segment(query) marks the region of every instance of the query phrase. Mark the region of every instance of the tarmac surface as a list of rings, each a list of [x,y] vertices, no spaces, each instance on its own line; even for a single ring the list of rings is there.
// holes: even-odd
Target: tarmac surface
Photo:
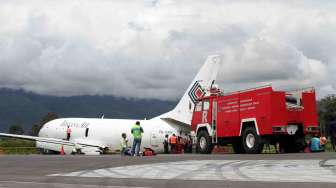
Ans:
[[[8,155],[4,155],[0,156],[0,187],[32,187],[36,188],[43,187],[62,187],[66,188],[79,187],[104,187],[118,188],[131,187],[181,187],[185,188],[208,187],[252,187],[257,188],[270,187],[274,188],[287,187],[322,187],[326,188],[331,187],[336,188],[336,153],[301,153],[299,154],[271,154],[249,155],[228,154],[208,155],[189,154],[181,155],[161,155],[150,157],[124,157],[117,155],[95,156],[86,156],[28,155],[24,156]]]

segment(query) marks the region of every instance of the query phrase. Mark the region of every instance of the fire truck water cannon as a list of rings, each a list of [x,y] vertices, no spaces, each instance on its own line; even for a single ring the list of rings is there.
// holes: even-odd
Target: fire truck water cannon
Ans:
[[[197,149],[199,153],[210,153],[215,145],[223,145],[232,144],[233,148],[236,153],[261,153],[263,149],[264,144],[278,144],[283,152],[299,152],[304,150],[306,136],[319,133],[317,117],[315,90],[312,88],[293,91],[274,91],[270,85],[229,93],[222,93],[215,84],[210,90],[210,94],[199,99],[195,106],[191,123],[192,127],[192,131],[197,137]]]

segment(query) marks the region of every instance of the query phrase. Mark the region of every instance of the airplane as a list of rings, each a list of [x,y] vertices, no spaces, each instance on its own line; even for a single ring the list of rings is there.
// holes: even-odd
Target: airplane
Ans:
[[[131,143],[131,128],[138,120],[144,130],[141,147],[145,147],[153,149],[157,153],[162,153],[164,149],[163,143],[166,135],[176,134],[178,136],[182,136],[186,134],[190,134],[191,129],[190,125],[193,111],[197,99],[208,94],[210,89],[214,84],[219,68],[222,63],[222,59],[220,55],[213,55],[207,57],[205,62],[174,109],[166,113],[148,120],[121,119],[87,118],[62,118],[53,120],[43,125],[39,132],[38,136],[18,135],[14,134],[0,133],[0,137],[8,137],[36,141],[36,146],[43,154],[58,153],[62,150],[66,154],[70,154],[75,151],[79,151],[84,154],[89,155],[96,155],[104,153],[108,150],[111,151],[118,151],[122,132],[126,134]],[[66,141],[66,131],[68,127],[72,130],[70,139]]]

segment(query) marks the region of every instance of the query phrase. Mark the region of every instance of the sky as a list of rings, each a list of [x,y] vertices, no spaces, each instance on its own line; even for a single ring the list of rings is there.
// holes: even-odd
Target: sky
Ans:
[[[217,82],[224,91],[232,91],[270,84],[277,90],[290,90],[315,86],[319,99],[336,92],[336,2],[324,0],[297,1],[285,0],[280,1],[202,0],[77,0],[0,0],[0,88],[22,89],[37,93],[58,96],[93,95],[110,95],[134,98],[151,98],[167,100],[177,100],[184,92],[208,55],[217,54],[222,55],[224,63],[220,71]]]

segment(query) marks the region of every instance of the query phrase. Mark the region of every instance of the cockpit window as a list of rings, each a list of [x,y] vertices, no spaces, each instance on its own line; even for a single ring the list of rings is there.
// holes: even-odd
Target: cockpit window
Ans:
[[[198,112],[202,110],[202,102],[201,101],[197,103],[195,109],[196,112]]]
[[[203,103],[203,111],[208,110],[210,106],[209,100],[204,100]]]

